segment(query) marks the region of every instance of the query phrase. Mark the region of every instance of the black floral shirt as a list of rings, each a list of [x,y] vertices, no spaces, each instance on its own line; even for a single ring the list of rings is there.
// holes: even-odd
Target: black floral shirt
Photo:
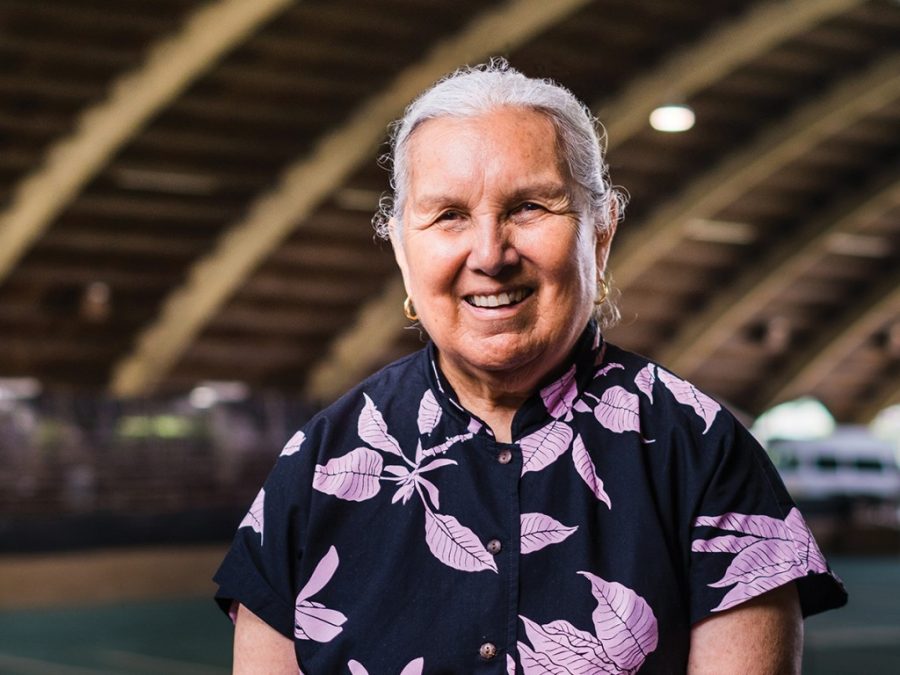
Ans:
[[[761,447],[719,403],[660,366],[604,342],[592,322],[581,337],[568,370],[529,400],[513,418],[513,443],[498,443],[487,426],[463,408],[437,367],[433,345],[386,367],[309,421],[287,444],[244,520],[217,575],[219,603],[228,611],[238,601],[294,642],[300,670],[307,674],[519,673],[523,674],[684,673],[692,623],[795,580],[805,615],[842,605],[847,598]]]

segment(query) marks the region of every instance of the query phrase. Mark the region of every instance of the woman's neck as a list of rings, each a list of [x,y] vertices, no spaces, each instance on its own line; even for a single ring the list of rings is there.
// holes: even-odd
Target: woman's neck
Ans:
[[[524,377],[505,372],[472,373],[457,367],[443,358],[438,351],[438,362],[442,372],[453,388],[461,405],[488,425],[493,432],[496,439],[501,442],[512,442],[512,422],[517,411],[537,389],[542,378],[536,376]]]

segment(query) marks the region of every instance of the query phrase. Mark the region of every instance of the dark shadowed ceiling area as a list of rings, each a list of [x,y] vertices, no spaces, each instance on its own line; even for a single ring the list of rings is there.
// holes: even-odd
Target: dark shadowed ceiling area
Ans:
[[[825,403],[840,422],[867,421],[888,404],[900,402],[900,3],[887,0],[514,0],[503,2],[464,0],[0,0],[0,377],[36,377],[46,386],[133,396],[184,391],[203,381],[237,381],[325,402],[388,361],[422,345],[401,312],[404,294],[389,245],[374,242],[370,219],[388,180],[375,158],[383,151],[386,126],[421,89],[455,67],[501,54],[530,75],[554,77],[590,104],[607,128],[612,180],[631,194],[610,264],[624,318],[608,339],[657,359],[737,409],[754,416],[779,401],[811,393]],[[687,103],[697,115],[693,129],[677,134],[654,131],[647,122],[649,111],[666,102]]]

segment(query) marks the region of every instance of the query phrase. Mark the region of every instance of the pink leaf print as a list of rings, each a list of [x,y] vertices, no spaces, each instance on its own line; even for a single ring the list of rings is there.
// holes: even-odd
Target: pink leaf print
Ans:
[[[399,675],[422,675],[424,664],[424,658],[420,657],[420,658],[415,659],[405,666]],[[348,667],[352,675],[368,675],[368,671],[358,662],[354,660],[350,660],[348,663]]]
[[[675,376],[662,368],[658,368],[657,372],[659,379],[669,390],[678,402],[690,406],[706,423],[704,434],[708,431],[721,407],[716,401],[700,391],[690,383]]]
[[[594,415],[600,424],[611,431],[618,433],[629,431],[640,432],[639,403],[637,395],[629,392],[620,386],[613,386],[603,392],[600,401],[594,409]]]
[[[348,663],[348,668],[350,671],[351,675],[369,675],[367,670],[358,662],[354,660],[350,660]]]
[[[428,388],[421,399],[418,411],[417,423],[420,435],[428,435],[436,428],[441,416],[441,409],[432,391]]]
[[[357,448],[343,456],[329,460],[324,466],[317,464],[312,484],[314,489],[350,501],[363,501],[375,496],[380,490],[379,480],[383,466],[382,456],[369,448]]]
[[[594,375],[593,379],[604,376],[609,372],[615,369],[620,369],[624,370],[624,365],[617,363],[613,362],[608,364],[597,370]]]
[[[562,542],[577,530],[577,526],[566,526],[549,516],[541,513],[524,513],[520,515],[521,529],[521,555],[537,551],[549,545]]]
[[[644,367],[635,377],[635,383],[640,391],[644,393],[647,396],[651,403],[653,402],[653,386],[656,380],[656,365],[651,363]]]
[[[604,647],[594,635],[578,629],[565,620],[559,620],[543,625],[539,625],[523,616],[519,616],[525,626],[526,633],[535,651],[548,658],[537,659],[540,666],[546,668],[556,666],[563,667],[563,671],[549,670],[544,672],[583,673],[619,673],[604,651]],[[533,671],[526,669],[526,672],[543,672],[539,670]]]
[[[521,439],[519,443],[523,457],[522,475],[530,471],[540,471],[555,461],[560,455],[564,453],[572,439],[573,433],[571,427],[560,421],[552,421],[537,431]]]
[[[707,526],[744,533],[766,538],[786,538],[790,536],[789,531],[784,522],[776,518],[760,515],[750,515],[731,512],[714,517],[700,516],[695,521],[694,526]]]
[[[332,545],[316,566],[308,581],[300,591],[296,599],[295,612],[295,638],[327,643],[341,632],[343,623],[347,620],[343,614],[335,610],[329,609],[320,603],[314,602],[307,599],[320,591],[331,579],[339,564],[339,558],[335,547]]]
[[[303,431],[297,431],[286,444],[281,452],[281,456],[289,456],[295,454],[300,448],[305,440],[305,435]]]
[[[405,666],[399,675],[422,675],[424,667],[424,657],[420,657],[415,659]]]
[[[516,671],[516,666],[515,661],[511,655],[507,653],[506,657],[507,675],[515,675]]]
[[[453,516],[438,514],[425,509],[426,542],[433,555],[443,563],[455,569],[471,572],[490,570],[497,572],[496,562],[475,534],[468,528],[460,524]]]
[[[715,537],[707,540],[697,539],[692,542],[692,551],[704,553],[736,553],[721,579],[708,585],[717,588],[733,586],[712,611],[721,611],[810,573],[827,571],[826,563],[802,517],[797,509],[793,508],[784,521],[766,516],[729,513],[714,517],[696,518],[695,525],[738,531],[748,536],[739,537],[730,535]]]
[[[649,653],[656,649],[658,642],[657,621],[649,604],[632,590],[616,582],[609,582],[589,572],[579,571],[591,582],[593,595],[599,603],[592,615],[597,636],[602,643],[606,654],[621,669],[627,671],[637,670],[643,663]]]
[[[480,421],[471,416],[467,427],[467,431],[472,434],[476,434],[480,431],[483,425]]]
[[[534,651],[522,642],[518,642],[518,649],[521,662],[525,675],[571,675],[572,672],[566,668],[553,662],[550,657],[540,652]]]
[[[454,436],[448,438],[443,442],[436,446],[431,448],[422,449],[422,456],[427,457],[434,456],[446,453],[448,449],[457,443],[465,441],[471,438],[473,434],[470,433]]]
[[[604,503],[611,509],[611,501],[608,495],[605,491],[603,482],[599,477],[592,459],[583,442],[580,435],[577,435],[573,441],[572,450],[572,458],[577,472],[584,482],[594,494],[596,498]]]
[[[360,438],[374,448],[403,457],[398,441],[388,433],[387,426],[380,412],[368,395],[364,394],[365,402],[358,421],[358,433]]]
[[[562,377],[540,390],[540,395],[546,408],[552,417],[559,419],[570,413],[574,401],[578,393],[575,378],[576,370],[574,364]]]
[[[573,410],[584,413],[592,412],[592,408],[587,404],[582,397],[575,402],[573,406]]]
[[[265,490],[261,488],[250,507],[248,512],[239,524],[238,529],[245,527],[249,527],[255,532],[260,534],[260,545],[263,544]]]
[[[718,552],[737,553],[760,540],[754,536],[746,536],[740,537],[732,535],[727,535],[705,540],[700,539],[692,541],[692,551],[699,552]]]

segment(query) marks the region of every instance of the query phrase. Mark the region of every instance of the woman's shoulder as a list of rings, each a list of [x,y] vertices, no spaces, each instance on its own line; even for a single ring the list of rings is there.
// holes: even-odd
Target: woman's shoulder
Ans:
[[[741,426],[734,414],[719,400],[684,378],[652,359],[609,343],[605,343],[594,365],[594,372],[588,390],[597,400],[607,402],[610,407],[632,414],[640,420],[641,428],[648,431],[652,429],[658,433],[667,433],[676,428],[700,439],[707,440],[733,434],[736,426]]]

